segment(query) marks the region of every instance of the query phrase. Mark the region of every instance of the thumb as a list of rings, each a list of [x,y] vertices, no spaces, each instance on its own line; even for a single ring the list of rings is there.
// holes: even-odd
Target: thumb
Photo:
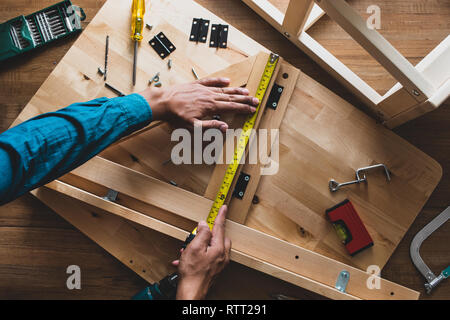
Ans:
[[[195,238],[192,240],[191,245],[198,248],[202,248],[206,250],[210,243],[211,238],[212,234],[208,225],[205,221],[200,221],[197,228],[197,232]]]

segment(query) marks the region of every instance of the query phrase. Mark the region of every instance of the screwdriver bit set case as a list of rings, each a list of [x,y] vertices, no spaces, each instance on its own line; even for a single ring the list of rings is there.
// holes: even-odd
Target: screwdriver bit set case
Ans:
[[[82,8],[73,5],[70,0],[66,0],[44,9],[26,16],[20,16],[12,19],[4,23],[0,24],[0,61],[10,58],[43,46],[56,40],[81,31],[81,21],[85,20],[86,16]]]

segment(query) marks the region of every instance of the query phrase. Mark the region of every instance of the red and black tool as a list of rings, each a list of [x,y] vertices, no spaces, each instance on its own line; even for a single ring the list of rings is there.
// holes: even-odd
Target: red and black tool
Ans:
[[[344,244],[349,254],[352,256],[365,249],[373,246],[373,241],[362,221],[350,201],[347,199],[326,211],[326,214],[332,223],[339,237]]]

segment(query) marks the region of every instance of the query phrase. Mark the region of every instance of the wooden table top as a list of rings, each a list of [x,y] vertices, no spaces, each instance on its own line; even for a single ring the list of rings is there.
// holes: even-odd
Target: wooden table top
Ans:
[[[0,208],[0,297],[6,299],[128,299],[147,284],[142,279],[65,221],[29,194]],[[423,293],[424,280],[414,267],[409,256],[409,246],[413,236],[435,216],[449,205],[450,183],[448,170],[450,166],[450,111],[448,102],[435,111],[397,128],[395,132],[438,161],[443,166],[444,174],[441,182],[383,270],[383,277]],[[74,38],[59,41],[47,47],[0,64],[0,108],[4,111],[0,123],[0,133],[7,129],[73,43]],[[335,80],[280,34],[273,29],[239,0],[196,1],[266,47],[278,53],[291,63],[353,104],[364,108],[361,103]],[[389,13],[389,32],[383,33],[395,46],[400,44],[402,53],[414,64],[450,31],[449,19],[450,7],[444,9],[431,6],[419,15],[413,13],[420,7],[411,5],[408,11],[402,10],[401,17],[390,10],[389,1],[375,1]],[[322,297],[240,265],[232,263],[221,275],[209,294],[210,298],[250,298],[268,299],[274,292],[302,299]],[[332,50],[336,39],[346,39],[346,34],[325,17],[310,31],[326,46],[378,91],[383,92],[393,85],[388,81],[377,81],[375,74],[383,78],[381,68],[374,65],[370,58],[358,51],[356,44],[347,43],[347,51]],[[450,226],[448,222],[422,245],[421,253],[428,266],[436,273],[448,265],[450,232]],[[22,14],[28,14],[53,4],[54,0],[43,0],[29,3],[6,0],[0,4],[0,21],[4,21]],[[406,17],[417,23],[427,20],[431,15],[436,24],[424,24],[419,34],[407,30],[408,34],[414,35],[414,40],[399,40],[395,38],[396,31],[406,32],[400,23]],[[68,290],[65,284],[67,279],[66,268],[73,264],[80,265],[82,274],[82,290]],[[88,18],[83,24],[84,28],[103,4],[103,0],[77,0],[76,4],[84,8]],[[421,298],[450,299],[450,282],[443,282],[430,297],[423,294]],[[238,293],[232,285],[237,281],[242,284]],[[328,31],[329,37],[320,32],[321,28]],[[369,71],[365,68],[366,64],[372,65]],[[426,36],[427,41],[417,41]],[[439,25],[440,30],[433,27]]]

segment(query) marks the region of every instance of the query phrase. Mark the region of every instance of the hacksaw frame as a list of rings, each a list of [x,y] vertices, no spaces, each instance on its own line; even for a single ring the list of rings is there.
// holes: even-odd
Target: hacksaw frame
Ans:
[[[226,233],[233,242],[232,260],[334,299],[418,299],[419,293],[383,279],[379,290],[371,290],[365,285],[369,275],[364,271],[372,257],[383,266],[442,176],[440,167],[436,162],[329,91],[286,62],[282,62],[274,80],[285,88],[276,112],[266,109],[258,128],[280,128],[280,139],[285,147],[294,144],[293,151],[281,150],[288,155],[280,170],[283,175],[271,177],[259,175],[259,167],[243,165],[245,172],[252,171],[252,178],[242,202],[231,201]],[[182,241],[199,221],[206,218],[221,179],[223,167],[203,168],[194,174],[173,167],[172,171],[180,174],[177,187],[169,184],[166,175],[173,172],[161,169],[165,154],[159,150],[167,147],[170,135],[165,124],[155,123],[129,137],[125,138],[71,173],[32,193],[149,282],[158,281],[170,271],[163,258],[176,257],[180,243],[169,243],[161,233]],[[96,77],[97,66],[103,58],[98,52],[104,41],[104,32],[115,31],[110,56],[114,61],[114,68],[110,68],[109,78],[117,82],[111,83],[125,92],[124,86],[129,82],[129,44],[128,23],[121,13],[128,7],[122,0],[108,0],[100,11],[14,123],[19,123],[39,114],[55,110],[69,103],[109,94],[102,91],[104,83]],[[174,63],[172,73],[162,71],[161,76],[167,79],[166,85],[188,81],[192,76],[188,62],[193,63],[201,76],[211,74],[230,77],[234,86],[246,86],[253,95],[268,57],[267,50],[230,26],[229,50],[211,52],[192,43],[179,47],[172,55]],[[379,244],[370,254],[341,262],[328,250],[334,247],[343,251],[330,225],[322,220],[323,208],[339,201],[341,197],[350,197],[367,217],[382,226]],[[220,19],[193,2],[184,0],[155,1],[148,12],[156,30],[162,29],[175,44],[184,42],[193,17],[202,16],[216,21]],[[349,176],[361,162],[385,161],[396,177],[388,187],[373,174],[368,195],[364,188],[332,196],[327,189],[329,174],[341,180]],[[138,83],[146,83],[156,68],[166,65],[149,49],[142,46],[140,54],[145,60],[139,66]],[[296,233],[297,225],[308,225],[305,246],[282,239]],[[350,272],[350,281],[345,294],[334,288],[338,274],[345,269]],[[196,187],[194,182],[182,188],[182,182],[197,179],[207,183],[205,190]],[[119,191],[116,203],[103,199],[109,189]],[[279,180],[298,192],[307,191],[298,198],[289,195]],[[281,198],[277,208],[266,208],[272,198]],[[261,198],[261,204],[252,206],[250,202],[257,191]],[[151,146],[147,139],[154,145],[152,152],[143,152],[141,158],[132,156]],[[287,234],[271,234],[271,223]],[[243,119],[238,117],[229,121],[237,128]],[[404,210],[405,197],[412,197]],[[321,169],[308,170],[317,163]],[[250,218],[251,226],[242,224]],[[311,245],[321,244],[318,250]],[[196,62],[189,60],[194,55]]]
[[[242,0],[265,20],[325,69],[339,80],[365,103],[388,128],[393,128],[436,109],[447,100],[450,95],[450,36],[448,36],[419,63],[415,67],[379,33],[368,28],[364,19],[351,7],[343,0],[290,0],[285,14],[267,0]],[[382,96],[307,33],[308,29],[325,14],[338,24],[398,81],[391,89]]]

